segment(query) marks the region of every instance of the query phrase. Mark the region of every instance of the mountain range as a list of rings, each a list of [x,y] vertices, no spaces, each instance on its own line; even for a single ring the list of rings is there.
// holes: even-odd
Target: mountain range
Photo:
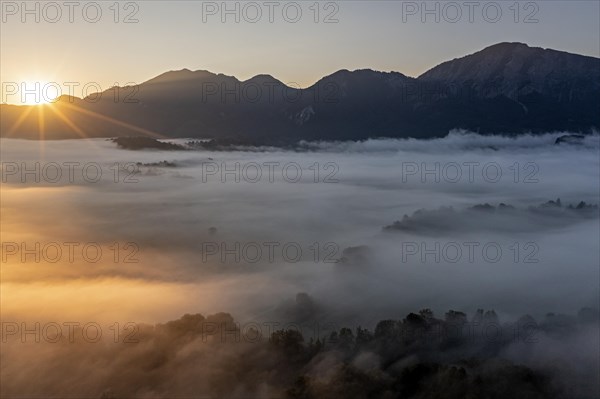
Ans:
[[[377,137],[407,137],[424,138],[445,136],[451,129],[466,129],[484,134],[493,133],[515,134],[566,130],[585,133],[600,128],[600,58],[529,46],[521,43],[499,43],[467,56],[442,63],[416,78],[396,72],[380,72],[367,69],[351,71],[341,70],[323,78],[312,86],[304,89],[290,87],[269,75],[259,75],[243,82],[231,76],[203,71],[184,70],[167,72],[137,86],[115,88],[83,98],[63,96],[47,107],[0,105],[0,136],[5,137],[32,138],[57,138],[143,136],[174,138],[210,138],[223,143],[276,144],[307,140],[356,140]]]

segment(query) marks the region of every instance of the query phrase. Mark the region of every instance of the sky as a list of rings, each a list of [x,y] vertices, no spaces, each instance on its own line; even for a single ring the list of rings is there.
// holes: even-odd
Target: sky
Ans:
[[[2,82],[2,102],[19,104],[22,96],[6,94],[7,84],[14,83],[35,90],[35,81],[42,87],[49,82],[55,82],[66,95],[71,82],[77,82],[73,94],[81,97],[83,86],[90,92],[105,90],[114,85],[139,84],[166,71],[187,68],[231,75],[243,80],[259,74],[270,74],[285,83],[305,87],[338,70],[368,68],[417,76],[441,62],[466,55],[498,42],[517,41],[535,46],[600,57],[600,1],[560,1],[434,2],[384,1],[214,2],[192,1],[171,1],[27,2],[1,1],[0,54],[0,78]]]

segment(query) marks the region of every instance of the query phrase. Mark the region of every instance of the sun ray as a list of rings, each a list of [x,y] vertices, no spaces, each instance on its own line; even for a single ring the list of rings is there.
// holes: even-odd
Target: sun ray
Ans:
[[[66,124],[72,129],[83,139],[91,138],[85,133],[85,131],[78,126],[71,120],[60,110],[56,108],[49,105],[47,107]],[[97,147],[97,146],[98,145],[94,144],[93,145]],[[41,140],[42,143],[45,140]]]
[[[95,118],[109,122],[122,127],[148,135],[155,138],[161,138],[163,139],[167,137],[159,133],[143,128],[122,121],[88,110],[84,109],[76,105],[70,104],[61,103],[61,105],[73,110]]]
[[[59,108],[63,107],[70,110],[86,115],[93,118],[108,122],[115,125],[158,139],[164,139],[168,138],[160,133],[125,122],[81,107],[73,104],[69,104],[62,102],[57,104],[47,104],[35,106],[26,106],[26,110],[22,113],[14,124],[6,133],[6,137],[12,136],[24,122],[34,108],[37,108],[38,118],[37,122],[38,128],[38,133],[41,140],[44,140],[46,136],[46,123],[45,108],[49,109],[82,138],[89,138],[85,131],[78,126],[62,111]]]
[[[43,106],[39,106],[41,107],[37,107],[38,115],[38,127],[40,138],[43,139],[45,138],[45,107]]]
[[[38,128],[40,143],[40,152],[42,159],[44,156],[44,145],[43,143],[45,139],[45,107],[43,106],[39,106],[38,108],[37,106],[38,116]]]
[[[27,107],[27,108],[20,116],[14,124],[8,131],[6,134],[6,137],[10,137],[20,126],[27,117],[31,112],[33,108],[34,107],[28,106]]]
[[[72,129],[82,138],[86,138],[88,137],[85,132],[81,129],[73,122],[60,110],[54,107],[50,107],[51,110],[66,124]]]

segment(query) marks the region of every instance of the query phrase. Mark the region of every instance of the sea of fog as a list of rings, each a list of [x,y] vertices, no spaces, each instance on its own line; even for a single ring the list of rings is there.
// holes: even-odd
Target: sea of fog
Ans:
[[[381,318],[402,318],[409,312],[430,307],[437,316],[453,308],[471,315],[478,309],[495,310],[501,319],[514,319],[526,313],[538,318],[549,312],[574,314],[582,307],[599,307],[599,225],[597,208],[584,214],[535,212],[535,206],[560,199],[562,206],[599,203],[600,183],[599,135],[589,136],[580,144],[554,144],[560,133],[521,137],[483,136],[462,132],[437,140],[372,140],[356,143],[305,143],[303,152],[268,148],[248,148],[237,151],[127,151],[108,140],[33,141],[1,139],[2,320],[29,321],[166,322],[184,314],[228,312],[241,322],[273,320],[332,322],[341,325],[372,327]],[[518,213],[507,218],[464,211],[470,207],[486,203],[496,207],[501,203],[514,206]],[[420,210],[433,211],[424,221],[416,217],[411,229],[383,229]]]

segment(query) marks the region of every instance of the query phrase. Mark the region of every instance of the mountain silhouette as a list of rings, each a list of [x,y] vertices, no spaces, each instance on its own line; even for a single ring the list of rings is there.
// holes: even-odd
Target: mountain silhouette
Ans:
[[[424,138],[445,136],[452,129],[462,128],[483,133],[501,133],[512,134],[566,130],[586,133],[600,126],[600,59],[548,49],[530,47],[521,43],[499,43],[467,56],[442,63],[414,79],[397,72],[380,72],[367,69],[353,71],[339,70],[304,89],[288,86],[270,75],[259,75],[243,82],[231,76],[204,71],[183,70],[166,72],[137,86],[114,88],[80,99],[64,96],[44,110],[43,138],[146,136],[177,138],[211,138],[224,141],[254,144],[275,144],[306,140],[354,140],[375,137],[407,137]],[[39,110],[32,107],[2,104],[1,108],[1,137],[40,138]]]

